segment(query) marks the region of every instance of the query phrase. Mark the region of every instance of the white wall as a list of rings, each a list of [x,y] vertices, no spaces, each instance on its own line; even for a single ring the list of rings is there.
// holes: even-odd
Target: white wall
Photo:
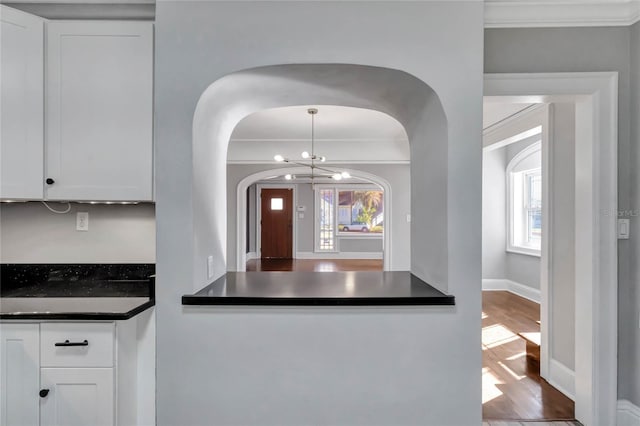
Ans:
[[[552,319],[553,337],[550,354],[551,358],[560,362],[571,370],[575,370],[575,226],[575,154],[576,144],[580,142],[575,140],[575,105],[571,103],[555,103],[552,109],[553,116],[552,143],[552,176],[551,188],[553,224],[551,243],[552,261],[552,275],[550,279],[550,294],[552,309]]]
[[[506,245],[506,180],[505,176],[506,170],[506,149],[483,150],[483,179],[482,228],[482,255],[483,279],[506,279],[505,249]]]
[[[521,151],[536,142],[533,138],[494,149],[488,149],[484,151],[483,176],[483,279],[506,279],[536,289],[540,289],[540,257],[525,255],[506,251],[507,231],[507,187],[506,169],[510,161]]]
[[[40,201],[27,203],[0,203],[0,262],[5,263],[155,263],[155,249],[156,235],[154,206],[150,204],[128,205],[96,205],[72,203],[70,212],[66,214],[57,214],[50,212]],[[85,232],[76,231],[76,212],[89,212],[89,230]],[[63,211],[67,205],[60,203],[48,203],[52,208]]]
[[[482,3],[408,2],[158,2],[156,26],[156,134],[158,246],[157,314],[158,329],[158,425],[237,424],[419,424],[458,425],[481,423],[480,276],[480,146],[482,79],[482,38],[483,12]],[[377,86],[372,85],[371,74],[334,73],[332,65],[313,78],[327,81],[348,76],[338,87],[313,85],[314,79],[301,81],[276,75],[266,83],[281,82],[285,90],[274,103],[345,99],[362,107],[394,105],[415,145],[411,152],[420,168],[411,171],[412,208],[428,217],[419,231],[433,233],[412,244],[411,269],[421,276],[431,276],[456,298],[456,308],[347,309],[187,308],[180,305],[180,296],[206,283],[206,253],[216,254],[216,268],[225,269],[227,219],[215,209],[227,211],[220,199],[228,188],[219,161],[226,161],[226,147],[191,146],[193,134],[201,142],[232,132],[228,125],[256,106],[226,102],[228,93],[247,87],[260,70],[237,74],[219,87],[218,100],[227,104],[198,108],[198,123],[193,127],[194,107],[209,84],[232,72],[257,66],[284,63],[358,63],[403,70],[428,83],[436,92],[416,94],[414,86],[397,85],[398,80],[408,81],[394,72],[377,73]],[[252,94],[259,107],[268,107],[262,95],[267,88],[262,83],[241,96]],[[212,128],[199,120],[214,120],[222,128]],[[198,166],[192,175],[192,156]],[[217,167],[206,171],[207,162]],[[293,67],[302,72],[310,67]]]

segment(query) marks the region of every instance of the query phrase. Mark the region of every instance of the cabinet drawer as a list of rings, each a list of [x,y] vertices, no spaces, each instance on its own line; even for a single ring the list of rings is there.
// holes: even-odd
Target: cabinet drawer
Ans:
[[[41,328],[41,342],[40,346],[42,367],[112,367],[114,363],[114,323],[42,323]]]

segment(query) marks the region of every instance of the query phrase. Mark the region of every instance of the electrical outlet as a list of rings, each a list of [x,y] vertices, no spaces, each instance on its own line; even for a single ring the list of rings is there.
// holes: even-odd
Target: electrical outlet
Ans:
[[[214,261],[213,256],[208,256],[207,261],[207,268],[208,278],[211,279],[213,278],[214,274]]]
[[[76,230],[79,231],[88,231],[89,227],[89,216],[88,212],[77,212],[76,221]]]

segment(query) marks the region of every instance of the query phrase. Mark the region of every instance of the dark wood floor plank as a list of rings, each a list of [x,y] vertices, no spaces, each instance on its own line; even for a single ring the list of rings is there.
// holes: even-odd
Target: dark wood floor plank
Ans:
[[[505,291],[483,291],[483,368],[485,372],[483,379],[499,381],[495,386],[489,386],[489,391],[495,392],[495,387],[501,394],[483,403],[483,420],[488,421],[531,421],[574,420],[574,403],[568,398],[541,378],[537,372],[527,368],[525,340],[516,335],[522,332],[540,332],[539,324],[540,316],[538,304]]]

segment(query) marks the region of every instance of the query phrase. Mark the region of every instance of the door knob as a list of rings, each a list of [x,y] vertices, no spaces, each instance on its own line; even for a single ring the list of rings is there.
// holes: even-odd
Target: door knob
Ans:
[[[42,398],[44,398],[49,394],[50,390],[48,389],[43,389],[39,391],[39,396]]]
[[[50,185],[54,184],[55,183],[54,179],[50,178],[47,178],[46,181],[47,184]]]

